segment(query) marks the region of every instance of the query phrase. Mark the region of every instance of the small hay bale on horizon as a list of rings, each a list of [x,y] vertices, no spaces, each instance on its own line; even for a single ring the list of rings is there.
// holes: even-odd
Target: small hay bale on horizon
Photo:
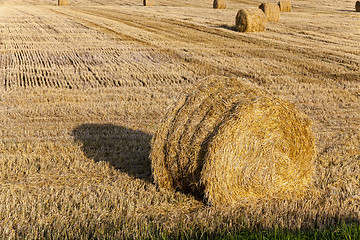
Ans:
[[[278,5],[280,9],[280,12],[291,12],[291,1],[289,0],[282,0],[278,2]]]
[[[143,5],[146,6],[152,6],[156,5],[157,1],[156,3],[156,0],[143,0]]]
[[[236,30],[242,32],[262,32],[265,30],[266,24],[266,17],[264,13],[261,9],[257,8],[244,8],[246,9],[241,9],[237,12],[236,19]]]
[[[226,9],[226,0],[214,0],[213,3],[213,8],[216,9]]]
[[[290,103],[274,97],[244,79],[233,79],[222,77],[212,77],[200,82],[181,95],[177,102],[172,105],[158,127],[152,139],[150,156],[154,181],[159,187],[171,190],[179,190],[202,198],[210,205],[222,204],[227,205],[235,204],[247,198],[277,198],[301,197],[312,184],[312,177],[314,173],[314,161],[315,149],[310,120]]]
[[[278,5],[274,3],[262,3],[259,7],[264,13],[266,17],[266,21],[269,22],[279,22],[280,14],[280,9]]]
[[[58,6],[68,6],[68,0],[58,0]]]
[[[357,1],[355,5],[355,10],[356,12],[360,12],[360,1]]]

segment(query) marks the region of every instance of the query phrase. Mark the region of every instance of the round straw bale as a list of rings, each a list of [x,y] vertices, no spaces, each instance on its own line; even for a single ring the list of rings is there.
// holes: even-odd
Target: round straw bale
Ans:
[[[214,0],[213,4],[213,8],[216,9],[226,9],[226,1],[224,0]]]
[[[280,12],[291,12],[291,1],[287,0],[282,0],[278,2],[278,5],[280,9]]]
[[[68,6],[68,0],[58,0],[58,6]]]
[[[261,32],[265,30],[266,20],[265,14],[260,9],[256,8],[245,8],[247,9],[243,9],[239,10],[236,16],[236,29],[241,32],[254,32],[258,31]]]
[[[143,0],[143,5],[146,6],[154,6],[156,4],[156,0]]]
[[[355,8],[356,12],[360,12],[360,1],[357,1],[355,5]]]
[[[154,180],[159,187],[176,190],[202,197],[210,204],[232,204],[249,197],[261,198],[266,197],[276,197],[301,196],[306,188],[311,185],[313,172],[314,142],[310,127],[310,120],[292,105],[285,101],[271,96],[245,80],[220,77],[211,77],[197,84],[182,95],[169,109],[165,117],[157,129],[152,139],[150,155]]]
[[[265,14],[267,22],[279,22],[280,14],[280,10],[279,6],[274,3],[262,3],[259,7]]]

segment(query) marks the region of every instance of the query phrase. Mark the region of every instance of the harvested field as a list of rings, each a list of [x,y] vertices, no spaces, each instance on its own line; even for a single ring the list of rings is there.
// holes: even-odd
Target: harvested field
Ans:
[[[227,1],[227,8],[221,11],[213,9],[209,1],[171,0],[159,0],[158,5],[148,8],[140,1],[86,0],[70,1],[67,7],[57,7],[57,1],[41,0],[5,0],[0,2],[0,200],[0,238],[90,238],[156,237],[164,233],[175,236],[182,235],[213,234],[245,228],[256,229],[282,228],[291,230],[321,228],[346,222],[360,222],[360,41],[359,14],[354,12],[354,1],[292,1],[291,12],[282,13],[278,23],[267,23],[266,31],[259,33],[241,33],[234,30],[236,13],[239,9],[260,6],[261,0]],[[209,75],[245,78],[271,94],[293,104],[311,119],[316,143],[315,174],[314,183],[317,190],[300,200],[269,199],[256,201],[240,201],[237,205],[225,208],[210,207],[191,195],[159,189],[153,183],[149,158],[150,140],[167,109],[183,91]]]

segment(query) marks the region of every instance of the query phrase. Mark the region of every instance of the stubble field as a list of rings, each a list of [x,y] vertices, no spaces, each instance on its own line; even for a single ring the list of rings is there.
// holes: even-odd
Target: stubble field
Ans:
[[[212,1],[159,0],[159,6],[143,7],[142,1],[74,0],[66,7],[57,7],[55,1],[43,0],[2,0],[0,4],[0,238],[157,238],[161,236],[201,237],[246,229],[321,229],[343,223],[360,222],[360,14],[354,11],[355,1],[293,0],[291,13],[282,13],[278,23],[268,23],[264,33],[240,33],[233,30],[236,12],[242,7],[259,7],[261,0],[228,0],[226,10],[212,10]],[[164,114],[180,93],[194,83],[210,75],[246,78],[272,94],[293,103],[313,121],[313,131],[316,137],[315,190],[302,200],[265,199],[252,201],[246,199],[237,206],[217,208],[207,205],[190,195],[157,189],[152,180],[149,156],[151,137]]]

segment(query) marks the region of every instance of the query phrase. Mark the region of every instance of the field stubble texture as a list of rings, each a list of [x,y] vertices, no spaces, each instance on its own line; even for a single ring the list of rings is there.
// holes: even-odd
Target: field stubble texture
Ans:
[[[0,3],[0,216],[0,238],[131,238],[159,238],[162,234],[195,236],[228,232],[249,228],[255,230],[281,228],[293,230],[323,228],[343,222],[359,222],[360,190],[360,133],[359,129],[360,115],[360,57],[359,46],[358,13],[354,12],[354,2],[334,1],[292,1],[292,13],[283,13],[279,22],[267,25],[266,32],[246,34],[234,31],[234,18],[239,8],[260,6],[260,1],[227,1],[227,9],[219,11],[212,8],[208,1],[161,1],[161,6],[146,8],[133,1],[77,1],[64,8],[56,6],[56,2],[45,0],[7,0]],[[149,156],[151,138],[158,124],[176,98],[192,84],[209,75],[221,75],[245,78],[272,94],[292,103],[312,120],[316,149],[314,184],[317,190],[310,193],[302,200],[271,199],[255,201],[241,201],[234,207],[211,207],[189,195],[156,188],[152,181]]]

